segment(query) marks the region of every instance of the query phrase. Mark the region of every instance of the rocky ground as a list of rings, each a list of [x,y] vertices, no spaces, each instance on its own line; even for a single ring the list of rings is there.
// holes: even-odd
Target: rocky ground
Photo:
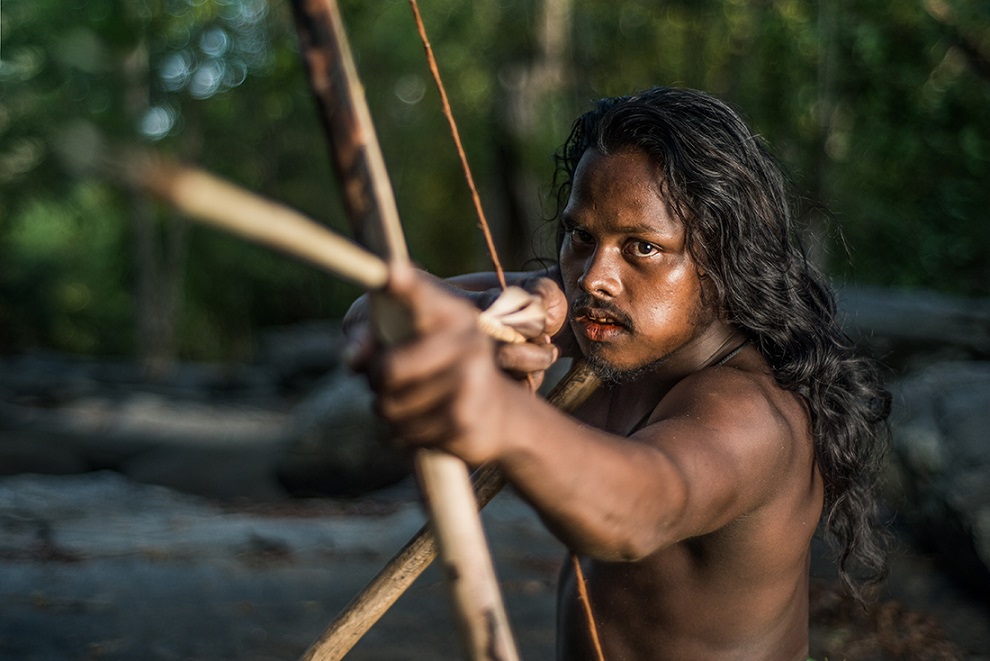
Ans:
[[[304,652],[331,619],[420,525],[423,519],[410,482],[372,496],[348,501],[289,500],[281,503],[231,505],[133,481],[112,471],[70,476],[17,476],[0,479],[0,658],[28,660],[67,659],[294,659]],[[967,597],[941,574],[931,557],[902,548],[895,557],[893,575],[878,605],[869,613],[835,596],[834,584],[820,567],[813,592],[813,653],[820,659],[989,659],[990,621],[986,607]],[[563,550],[516,497],[504,492],[486,509],[485,519],[507,604],[524,658],[549,659],[553,655],[554,579]],[[456,637],[440,577],[430,569],[348,656],[354,660],[459,659]]]
[[[374,499],[349,502],[291,502],[263,505],[224,505],[157,486],[141,485],[110,471],[70,477],[19,476],[0,481],[0,659],[296,659],[346,603],[421,525],[423,517],[406,484]],[[553,580],[561,550],[517,500],[503,495],[493,503],[486,516],[507,601],[523,649],[529,658],[553,658]],[[442,585],[436,572],[428,571],[351,653],[352,659],[457,659],[457,642]]]
[[[10,369],[0,374],[0,391],[7,388],[0,404],[0,566],[0,659],[296,659],[332,618],[421,524],[422,516],[411,479],[360,497],[306,499],[289,496],[275,469],[285,457],[295,403],[262,390],[192,397],[173,388],[95,387],[90,379],[61,379],[59,389],[12,386]],[[984,598],[968,592],[937,556],[910,544],[905,533],[894,556],[892,574],[877,604],[869,611],[837,597],[827,562],[816,560],[812,598],[812,653],[820,659],[990,659],[990,610]],[[552,659],[555,574],[564,551],[527,508],[510,494],[502,494],[486,509],[485,520],[513,624],[525,659]],[[459,659],[456,637],[440,577],[432,570],[426,573],[350,654],[351,659]]]

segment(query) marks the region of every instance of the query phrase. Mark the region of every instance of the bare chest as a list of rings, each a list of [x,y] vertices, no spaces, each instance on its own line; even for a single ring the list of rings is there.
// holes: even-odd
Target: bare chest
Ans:
[[[764,562],[769,555],[726,530],[720,534],[721,539],[689,540],[673,546],[637,563],[616,563],[582,560],[582,566],[594,615],[606,659],[715,658],[762,659],[795,659],[807,654],[807,557],[779,559],[770,566]],[[558,593],[560,659],[596,659],[589,645],[589,625],[581,607],[572,568],[568,561],[562,569]]]
[[[654,412],[661,398],[659,394],[647,392],[634,388],[613,387],[615,388],[600,388],[573,414],[577,419],[590,426],[621,436],[628,436],[643,426]]]

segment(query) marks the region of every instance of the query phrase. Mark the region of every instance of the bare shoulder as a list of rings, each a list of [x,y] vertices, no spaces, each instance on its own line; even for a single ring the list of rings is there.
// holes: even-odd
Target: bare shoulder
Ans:
[[[789,493],[803,501],[813,478],[814,454],[810,421],[806,407],[799,396],[778,386],[762,358],[755,351],[733,365],[708,367],[681,380],[660,401],[646,426],[635,435],[655,445],[679,466],[687,484],[695,486],[693,498],[700,506],[694,532],[711,531],[738,517],[751,512]]]
[[[770,369],[759,355],[753,352],[733,365],[708,367],[686,377],[676,384],[658,404],[650,420],[686,418],[713,430],[736,433],[729,438],[734,441],[747,440],[754,444],[773,443],[784,438],[810,441],[810,419],[803,400],[799,395],[781,388],[776,382]],[[740,439],[736,434],[744,434]]]

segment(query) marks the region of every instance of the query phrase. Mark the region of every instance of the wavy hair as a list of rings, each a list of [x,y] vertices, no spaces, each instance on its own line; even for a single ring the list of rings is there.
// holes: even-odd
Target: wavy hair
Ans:
[[[707,277],[707,303],[716,306],[725,320],[742,330],[770,364],[778,386],[801,395],[810,410],[816,460],[825,484],[822,528],[836,555],[840,577],[851,594],[862,601],[861,585],[880,582],[886,574],[887,531],[878,519],[877,487],[886,453],[889,400],[877,363],[858,354],[837,320],[834,295],[818,270],[810,263],[796,231],[785,177],[764,143],[727,104],[707,94],[688,89],[657,87],[631,96],[603,99],[575,122],[571,134],[556,155],[555,185],[559,211],[569,194],[576,167],[585,151],[592,148],[606,154],[634,148],[646,152],[658,168],[661,186],[672,209],[685,224],[689,250]]]

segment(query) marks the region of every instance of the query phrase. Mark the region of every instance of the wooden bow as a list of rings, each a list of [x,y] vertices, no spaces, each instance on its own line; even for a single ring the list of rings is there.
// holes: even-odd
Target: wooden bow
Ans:
[[[336,171],[345,185],[345,199],[351,219],[369,216],[363,192],[372,189],[388,199],[378,201],[398,226],[394,203],[374,137],[373,129],[350,56],[335,0],[294,0],[293,6],[312,89],[321,107],[324,124],[330,138]],[[483,535],[478,543],[459,538],[446,540],[438,522],[434,521],[436,531],[427,525],[401,550],[331,624],[301,658],[305,661],[336,661],[342,658],[426,568],[435,557],[438,543],[450,575],[451,559],[468,550],[461,543],[482,544],[486,567],[491,565]],[[503,289],[505,281],[449,105],[415,0],[409,1],[444,108],[495,268]],[[516,654],[507,628],[504,635],[491,631],[480,631],[477,627],[502,623],[485,621],[472,615],[479,610],[466,600],[473,596],[462,592],[469,586],[464,582],[461,593],[454,585],[454,602],[459,610],[464,638],[470,659],[501,658],[496,649],[477,647],[491,634],[505,643],[512,654]],[[574,410],[598,387],[598,378],[579,360],[548,398],[550,403],[567,412]],[[478,507],[483,507],[504,486],[504,479],[494,467],[484,467],[474,476]],[[349,141],[354,138],[354,129],[347,126],[355,120],[359,121],[361,135],[375,144],[369,163],[375,168],[355,168],[361,161],[361,151]],[[344,106],[342,114],[337,107],[341,97],[334,89],[353,89],[352,100],[358,107]],[[349,188],[346,184],[372,173],[371,181],[361,180],[361,185]],[[358,222],[358,235],[368,231],[368,226]],[[401,237],[401,230],[385,232],[385,236]],[[493,573],[478,578],[494,581]],[[464,484],[461,476],[452,476],[459,485]],[[460,504],[475,503],[465,497]],[[497,595],[497,584],[492,588],[485,586]]]
[[[483,507],[505,485],[502,476],[492,467],[482,467],[475,476],[476,494],[472,494],[464,463],[444,453],[421,453],[418,466],[433,518],[347,607],[302,658],[340,660],[434,559],[439,544],[450,582],[468,656],[473,659],[518,659],[475,506]],[[266,200],[196,168],[185,167],[144,153],[106,153],[102,148],[89,155],[89,169],[112,180],[155,194],[188,216],[294,256],[370,290],[381,289],[387,280],[388,264],[286,206]],[[408,259],[393,195],[335,2],[331,0],[294,0],[297,23],[313,91],[320,105],[348,215],[360,239],[394,264]],[[571,411],[598,387],[598,379],[579,361],[549,396],[549,402],[564,411]],[[377,297],[377,318],[390,341],[400,341],[409,331],[408,316],[386,298]],[[505,326],[494,336],[501,341],[519,341],[521,336]]]
[[[97,172],[117,182],[154,194],[190,218],[280,251],[371,291],[385,287],[389,266],[376,256],[289,207],[263,198],[199,169],[181,165],[144,153],[116,155],[95,166]],[[437,556],[436,538],[431,525],[423,527],[354,599],[305,653],[303,660],[340,661]],[[579,360],[548,396],[547,401],[566,413],[575,409],[598,387],[598,379]],[[492,466],[480,468],[472,478],[479,508],[487,504],[505,484],[502,474]],[[500,341],[520,341],[509,327],[499,331]]]
[[[359,240],[392,263],[408,260],[392,190],[335,0],[292,0],[303,55],[330,144],[332,158],[343,193],[345,208]],[[416,456],[417,468],[445,566],[445,574],[456,611],[468,659],[519,659],[476,507],[466,465],[459,459],[442,451],[420,450]],[[376,330],[386,342],[397,343],[413,334],[408,313],[382,294],[372,298]]]

